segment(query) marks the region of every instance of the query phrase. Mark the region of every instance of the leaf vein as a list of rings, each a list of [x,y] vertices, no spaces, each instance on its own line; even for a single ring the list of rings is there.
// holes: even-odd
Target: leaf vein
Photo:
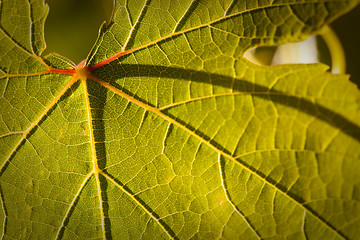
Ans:
[[[28,55],[36,59],[37,60],[39,60],[38,56],[37,56],[30,52],[24,47],[20,44],[8,34],[2,26],[0,26],[0,32],[15,45],[15,46]]]
[[[197,0],[192,0],[187,8],[183,14],[174,27],[173,33],[175,33],[178,29],[181,26],[182,22],[186,20],[186,16],[188,16],[190,12],[190,10],[196,5],[194,4],[198,4]]]
[[[120,52],[105,60],[90,67],[91,69],[95,69],[99,67],[104,65],[103,62],[107,63],[116,59],[124,55],[127,55],[141,50],[154,45],[167,39],[183,34],[187,33],[207,27],[213,27],[212,24],[215,24],[226,19],[236,17],[246,13],[250,13],[257,10],[278,7],[287,7],[290,5],[305,5],[314,3],[312,2],[296,2],[294,3],[284,3],[264,6],[256,8],[244,10],[236,13],[227,15],[217,19],[210,21],[206,23],[200,24],[197,26],[186,29],[176,32],[171,33],[165,36],[164,36],[140,46],[124,51],[125,48],[123,47]],[[247,38],[251,39],[264,38],[268,37],[252,37],[240,36],[234,35],[240,38]],[[342,0],[337,1],[325,1],[328,2],[341,2]],[[276,38],[275,36],[268,38]],[[233,34],[229,32],[225,33]]]
[[[128,36],[128,37],[125,42],[121,50],[121,51],[125,51],[128,44],[133,36],[136,36],[133,34],[136,34],[136,31],[140,23],[140,21],[146,12],[146,8],[147,8],[150,2],[150,0],[146,0],[146,1],[142,7],[142,9],[141,9],[138,17],[132,27]]]
[[[9,161],[16,153],[21,144],[26,138],[28,135],[38,124],[46,115],[58,101],[72,85],[76,82],[77,78],[75,75],[64,87],[54,98],[33,123],[24,131],[22,136],[18,142],[15,145],[3,163],[0,167],[0,176],[3,170],[3,169]]]
[[[87,175],[81,184],[78,190],[74,196],[65,214],[58,231],[56,236],[55,239],[61,239],[61,235],[65,229],[66,225],[66,221],[70,218],[71,211],[75,206],[76,201],[78,200],[82,191],[89,180],[94,173],[94,170]]]
[[[32,17],[33,19],[32,9],[31,5],[30,0],[27,0],[28,9],[29,13],[29,32],[30,46],[32,55],[35,55],[35,52],[33,46],[33,24]]]
[[[171,239],[175,239],[173,235],[167,230],[167,226],[163,223],[151,212],[142,204],[138,201],[138,199],[128,191],[114,179],[104,172],[98,172],[102,175],[117,187],[120,189],[127,195],[136,203],[143,209],[143,211],[147,213],[162,229],[168,236]]]
[[[228,192],[226,188],[226,183],[224,177],[224,173],[223,168],[221,164],[221,157],[222,157],[221,153],[218,153],[218,165],[220,176],[221,185],[223,189],[225,196],[227,200],[233,208],[235,212],[236,212],[241,216],[244,221],[249,227],[257,238],[260,239],[261,239],[261,237],[254,227],[246,217],[238,208],[231,199]]]
[[[5,206],[3,193],[1,187],[0,189],[0,199],[2,211],[4,216],[3,223],[1,227],[2,227],[2,236],[0,238],[3,239],[4,239],[5,234],[6,230],[7,217],[6,208]]]
[[[112,91],[128,100],[132,101],[139,106],[144,108],[154,113],[176,126],[188,133],[189,135],[194,137],[205,144],[216,152],[229,159],[242,168],[246,170],[251,174],[255,176],[278,192],[282,194],[297,205],[303,209],[307,210],[310,214],[320,222],[327,228],[333,232],[339,237],[343,238],[343,236],[330,224],[323,219],[315,212],[309,208],[308,208],[299,202],[292,196],[288,194],[288,193],[271,182],[255,170],[252,169],[244,163],[239,161],[231,155],[227,153],[220,149],[211,142],[211,140],[206,140],[195,132],[161,111],[159,109],[146,104],[123,92],[93,75],[89,73],[89,78],[97,82]]]

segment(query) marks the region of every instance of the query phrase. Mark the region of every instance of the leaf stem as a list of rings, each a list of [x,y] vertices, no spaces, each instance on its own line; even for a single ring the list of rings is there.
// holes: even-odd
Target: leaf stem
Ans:
[[[346,62],[344,50],[342,46],[341,42],[336,34],[329,26],[325,26],[321,34],[319,35],[322,37],[326,44],[329,50],[331,58],[332,71],[331,72],[335,74],[342,73],[340,74],[345,74],[346,72]]]

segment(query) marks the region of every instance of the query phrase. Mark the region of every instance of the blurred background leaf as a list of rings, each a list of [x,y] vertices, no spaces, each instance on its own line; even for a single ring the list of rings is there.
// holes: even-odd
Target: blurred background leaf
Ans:
[[[337,34],[342,43],[345,52],[346,58],[346,72],[351,75],[350,79],[354,82],[360,87],[360,5],[354,9],[345,15],[344,15],[331,24],[332,27]]]
[[[45,37],[47,45],[44,55],[45,55],[51,52],[55,52],[68,58],[76,64],[85,59],[95,42],[97,37],[100,25],[105,21],[109,21],[111,15],[113,4],[113,0],[46,0],[46,2],[49,6],[50,10],[45,26]]]

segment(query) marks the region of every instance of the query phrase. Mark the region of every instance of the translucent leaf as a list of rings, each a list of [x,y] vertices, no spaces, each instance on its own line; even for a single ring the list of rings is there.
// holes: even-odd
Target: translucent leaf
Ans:
[[[77,66],[57,54],[41,57],[44,48],[43,25],[48,10],[42,1],[1,1],[0,62],[2,73],[0,81],[0,143],[1,231],[4,238],[47,239],[51,238],[74,239],[104,238],[109,239],[188,239],[192,238],[215,239],[359,239],[360,233],[360,97],[359,90],[343,75],[331,75],[323,64],[264,66],[256,65],[241,57],[247,49],[260,45],[271,45],[301,40],[316,32],[336,17],[354,7],[359,1],[122,1],[115,1],[113,19],[101,28],[98,39],[86,60]]]

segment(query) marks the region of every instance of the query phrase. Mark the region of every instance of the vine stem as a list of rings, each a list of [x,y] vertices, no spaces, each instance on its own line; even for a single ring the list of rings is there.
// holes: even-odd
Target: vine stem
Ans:
[[[326,44],[328,48],[331,58],[331,72],[334,74],[345,74],[346,72],[346,60],[344,50],[340,40],[336,34],[332,29],[331,27],[327,26],[325,26],[321,32],[320,36],[322,37]]]

